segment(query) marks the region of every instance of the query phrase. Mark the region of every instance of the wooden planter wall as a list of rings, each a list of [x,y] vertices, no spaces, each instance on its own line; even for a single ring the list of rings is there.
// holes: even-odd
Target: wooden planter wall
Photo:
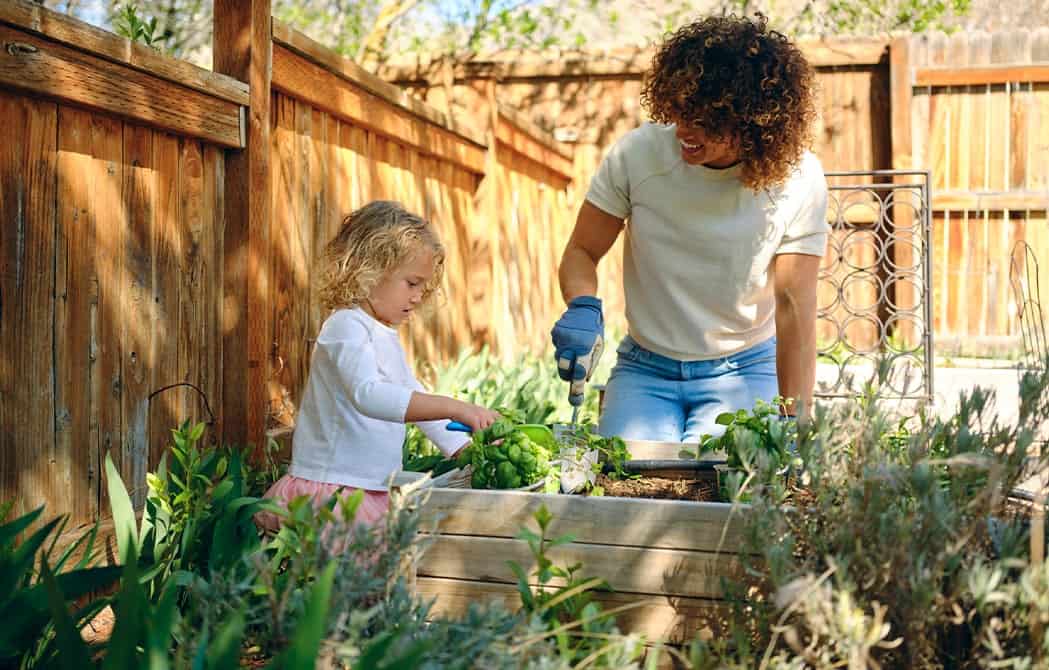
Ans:
[[[742,542],[741,510],[729,504],[464,489],[433,489],[427,505],[427,515],[437,520],[438,532],[418,564],[416,585],[421,597],[435,598],[434,615],[459,616],[472,604],[501,600],[511,609],[519,607],[516,579],[507,562],[512,560],[531,572],[536,566],[527,541],[516,538],[523,527],[539,532],[533,514],[544,504],[553,516],[547,537],[573,534],[574,542],[552,549],[548,554],[557,566],[584,565],[579,576],[604,578],[614,591],[596,597],[606,610],[628,604],[636,605],[617,616],[621,630],[676,644],[690,641],[704,627],[716,632],[726,604],[721,580],[742,578],[738,552]],[[680,445],[666,446],[652,443],[631,447],[634,458],[675,458]]]

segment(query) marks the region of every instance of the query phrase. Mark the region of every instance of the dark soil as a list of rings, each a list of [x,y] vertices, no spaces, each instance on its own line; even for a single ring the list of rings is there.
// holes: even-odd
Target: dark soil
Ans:
[[[611,497],[625,497],[713,502],[719,501],[715,483],[710,478],[700,479],[686,479],[654,477],[643,477],[635,479],[614,480],[602,474],[598,476],[596,484],[604,489],[604,495]]]

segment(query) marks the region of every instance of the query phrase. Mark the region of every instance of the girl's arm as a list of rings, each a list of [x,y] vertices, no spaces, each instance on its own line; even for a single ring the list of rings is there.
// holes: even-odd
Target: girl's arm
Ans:
[[[499,416],[497,412],[478,405],[458,400],[450,397],[426,393],[417,390],[413,392],[403,419],[407,422],[419,422],[441,420],[453,420],[468,425],[476,432],[491,426]]]

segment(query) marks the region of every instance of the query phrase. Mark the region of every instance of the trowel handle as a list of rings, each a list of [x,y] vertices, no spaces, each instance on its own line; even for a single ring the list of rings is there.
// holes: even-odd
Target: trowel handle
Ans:
[[[446,426],[446,430],[455,432],[472,433],[473,431],[471,427],[465,424],[455,421],[450,421]]]
[[[570,382],[569,403],[574,406],[582,405],[586,381],[589,381],[598,364],[603,351],[603,339],[602,335],[596,335],[592,349],[586,354],[576,359],[574,372],[576,377]]]

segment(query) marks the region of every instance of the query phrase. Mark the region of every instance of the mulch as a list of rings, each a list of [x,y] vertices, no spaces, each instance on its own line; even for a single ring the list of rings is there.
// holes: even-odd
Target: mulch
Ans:
[[[596,484],[604,489],[604,495],[610,497],[624,497],[712,502],[719,501],[715,483],[710,479],[685,479],[654,477],[643,477],[632,479],[614,480],[603,474],[598,476]]]

